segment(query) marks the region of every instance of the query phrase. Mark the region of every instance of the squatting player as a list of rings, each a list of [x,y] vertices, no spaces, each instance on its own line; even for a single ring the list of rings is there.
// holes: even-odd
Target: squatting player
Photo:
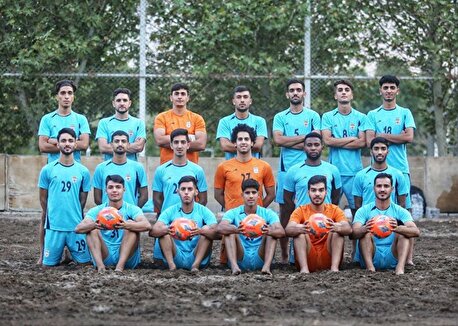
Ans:
[[[343,211],[336,205],[325,203],[327,188],[326,177],[321,175],[315,175],[308,180],[308,194],[311,202],[295,209],[286,228],[286,235],[294,238],[295,263],[301,274],[327,269],[337,272],[342,261],[344,246],[344,237],[350,235],[352,231],[351,227],[345,216]],[[317,237],[310,233],[309,219],[312,215],[320,213],[325,215],[330,226],[330,232],[321,238]]]
[[[76,145],[76,135],[74,130],[70,128],[62,128],[56,136],[57,146],[60,152],[59,159],[51,162],[42,168],[38,181],[40,203],[42,210],[39,235],[40,241],[40,255],[38,263],[47,266],[54,266],[59,264],[65,247],[67,247],[73,260],[78,263],[86,263],[91,261],[86,241],[86,236],[74,232],[75,228],[82,219],[90,186],[90,174],[88,169],[73,158]]]
[[[89,210],[79,225],[74,229],[78,233],[87,234],[87,241],[91,254],[93,263],[96,267],[99,273],[105,272],[107,266],[115,266],[115,272],[123,272],[125,268],[133,269],[138,265],[141,259],[140,246],[140,233],[151,230],[151,226],[140,208],[123,200],[123,196],[125,191],[124,180],[120,175],[111,175],[106,177],[106,190],[108,197],[108,201]],[[97,216],[101,210],[110,206],[116,208],[123,217],[122,221],[116,224],[113,230],[106,229],[99,224],[97,220]]]
[[[410,244],[409,238],[419,237],[420,233],[409,212],[400,206],[391,202],[391,193],[393,190],[391,174],[381,173],[375,177],[374,185],[375,201],[361,207],[356,213],[353,223],[353,237],[359,240],[355,256],[355,260],[360,262],[361,267],[365,268],[370,271],[382,269],[395,269],[396,274],[404,274],[405,266],[407,261]],[[373,236],[370,230],[374,221],[373,216],[384,215],[391,217],[391,225],[393,231],[387,238],[380,238]]]
[[[177,268],[190,270],[195,273],[201,268],[207,267],[210,262],[212,245],[213,241],[218,238],[216,230],[217,222],[215,216],[207,207],[195,202],[195,198],[198,192],[197,187],[197,180],[192,176],[183,176],[178,183],[178,191],[181,201],[180,203],[174,205],[163,211],[154,225],[149,235],[160,240],[155,243],[153,256],[155,260],[160,260],[168,266],[169,270],[174,270]],[[175,230],[170,226],[173,221],[179,218],[185,218],[193,220],[197,225],[196,229],[192,231],[192,238],[184,241],[174,239],[173,237]]]
[[[284,230],[276,213],[257,204],[259,193],[259,183],[253,179],[247,179],[242,182],[242,196],[244,204],[226,212],[223,217],[217,228],[219,234],[224,235],[224,240],[228,261],[233,275],[238,275],[241,271],[248,270],[257,270],[261,269],[262,273],[271,275],[270,267],[275,253],[277,239],[285,236]],[[256,214],[265,220],[266,224],[263,228],[263,236],[258,238],[250,238],[243,235],[244,227],[240,226],[240,222],[250,214]]]

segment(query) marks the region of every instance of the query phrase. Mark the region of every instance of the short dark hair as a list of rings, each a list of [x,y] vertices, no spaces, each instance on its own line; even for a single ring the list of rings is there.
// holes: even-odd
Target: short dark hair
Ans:
[[[72,88],[74,93],[75,91],[76,93],[77,88],[76,84],[71,80],[66,79],[58,81],[55,85],[55,95],[57,95],[62,87],[67,86],[73,87]]]
[[[174,91],[179,91],[177,90],[183,89],[187,91],[189,97],[190,94],[189,87],[187,84],[181,83],[176,83],[171,87],[171,91],[170,94],[172,95]]]
[[[105,184],[107,186],[109,181],[111,181],[115,183],[119,183],[123,185],[123,188],[125,183],[125,182],[123,177],[119,175],[115,174],[113,175],[109,175],[106,177]]]
[[[76,141],[76,135],[75,131],[71,128],[62,128],[58,133],[57,138],[58,142],[60,140],[60,136],[65,133],[70,134]]]
[[[307,134],[304,139],[304,144],[305,142],[308,138],[319,138],[322,143],[322,138],[321,134],[320,134],[316,132],[311,132]]]
[[[286,88],[287,92],[289,90],[289,86],[292,84],[298,83],[302,85],[303,92],[304,90],[305,92],[305,85],[304,81],[297,79],[292,78],[294,79],[289,79],[286,84]]]
[[[238,93],[244,92],[247,91],[251,93],[249,88],[247,86],[241,85],[239,85],[235,87],[233,91],[233,97],[235,97],[235,94]]]
[[[113,142],[114,137],[117,136],[125,136],[127,139],[129,143],[129,137],[128,133],[122,130],[118,130],[114,132],[111,137],[111,142]]]
[[[122,93],[120,94],[127,94],[130,101],[131,97],[131,93],[132,94],[130,90],[127,88],[118,88],[113,91],[113,98],[115,98],[118,94]]]
[[[259,191],[260,186],[257,180],[249,178],[249,179],[244,180],[241,185],[242,192],[243,191],[244,191],[248,188],[253,188]]]
[[[197,190],[197,180],[194,176],[189,175],[181,177],[179,181],[178,182],[179,187],[182,183],[187,182],[192,182],[196,188]]]
[[[353,92],[353,85],[350,81],[345,79],[340,79],[342,80],[336,80],[338,81],[334,82],[333,87],[334,85],[334,91],[336,91],[339,84],[343,84],[348,86]]]
[[[379,82],[380,88],[383,84],[388,83],[394,83],[398,87],[400,83],[399,79],[396,76],[392,75],[385,75],[380,78]]]
[[[389,142],[386,138],[382,137],[377,137],[373,138],[370,144],[370,149],[372,149],[375,144],[378,143],[382,143],[386,145],[388,148],[389,146]]]
[[[231,141],[232,143],[236,143],[238,133],[241,132],[247,132],[249,135],[252,142],[255,143],[257,135],[256,130],[246,124],[239,124],[232,130],[231,135]]]
[[[388,178],[390,180],[390,184],[393,185],[393,182],[392,175],[384,172],[377,174],[374,179],[374,187],[376,183],[377,178],[378,179]]]
[[[313,175],[308,181],[308,189],[310,189],[312,185],[314,185],[320,183],[324,183],[324,184],[326,188],[327,183],[327,179],[326,176],[322,175]]]
[[[173,142],[173,139],[176,137],[181,135],[186,136],[186,140],[189,142],[190,141],[189,136],[188,130],[187,130],[183,128],[178,128],[174,130],[173,130],[170,135],[170,141]]]

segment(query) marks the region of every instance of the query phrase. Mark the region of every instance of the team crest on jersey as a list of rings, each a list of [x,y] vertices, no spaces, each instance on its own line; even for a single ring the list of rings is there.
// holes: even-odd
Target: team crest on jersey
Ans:
[[[307,127],[308,127],[309,123],[309,121],[308,120],[304,120],[304,126]]]
[[[401,120],[398,116],[395,120],[395,124],[398,125],[402,124],[401,123]]]
[[[49,250],[45,250],[44,253],[44,257],[49,257],[50,253]]]
[[[191,127],[191,123],[192,122],[188,121],[186,123],[186,128],[190,128]]]
[[[73,183],[76,183],[78,181],[78,177],[77,176],[73,176],[72,179]]]
[[[356,126],[354,123],[350,123],[350,127],[349,125],[350,130],[353,130],[351,131],[355,130]]]
[[[254,167],[253,170],[254,173],[257,174],[259,173],[259,171],[258,167]]]
[[[133,130],[129,130],[128,133],[130,137],[133,136]]]
[[[125,179],[127,182],[131,181],[131,177],[128,173],[125,177]]]
[[[75,128],[75,125],[70,125],[69,128],[72,128],[70,129],[75,130],[76,126]]]

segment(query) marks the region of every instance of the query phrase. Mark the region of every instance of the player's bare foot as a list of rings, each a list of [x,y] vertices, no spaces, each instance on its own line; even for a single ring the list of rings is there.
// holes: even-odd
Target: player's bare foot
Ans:
[[[124,270],[119,268],[117,268],[113,271],[118,274],[123,274],[124,272]]]
[[[190,271],[192,274],[198,274],[199,272],[199,268],[195,267],[192,267]]]
[[[169,264],[169,270],[171,271],[175,271],[176,270],[176,266],[173,262],[172,264]]]
[[[375,268],[373,267],[369,268],[368,268],[365,270],[372,273],[376,272]]]
[[[339,269],[337,268],[331,268],[330,271],[333,272],[339,272]]]
[[[301,269],[300,272],[302,274],[308,274],[311,272],[309,270],[304,268],[305,269]]]
[[[100,274],[102,274],[106,273],[106,269],[105,266],[102,266],[97,268],[97,272]]]
[[[411,261],[407,261],[406,264],[409,266],[415,266],[414,262],[410,260]]]
[[[241,270],[238,268],[233,268],[231,273],[233,274],[231,275],[239,275],[241,274]]]
[[[261,271],[262,274],[272,276],[272,272],[268,269],[264,269],[264,267]]]
[[[289,259],[288,255],[284,256],[282,255],[280,262],[281,264],[286,265],[289,263]]]

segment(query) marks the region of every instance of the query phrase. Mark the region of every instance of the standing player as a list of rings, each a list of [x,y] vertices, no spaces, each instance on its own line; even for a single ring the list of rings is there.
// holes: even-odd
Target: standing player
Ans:
[[[75,145],[74,155],[74,159],[79,162],[81,158],[80,150],[86,150],[89,146],[89,140],[90,130],[88,122],[85,116],[77,113],[72,110],[72,106],[77,88],[74,82],[70,80],[63,80],[56,83],[55,88],[55,92],[58,103],[58,109],[43,116],[40,122],[38,133],[39,139],[38,143],[40,152],[48,154],[48,163],[59,159],[60,155],[60,150],[58,145],[57,134],[63,128],[69,128],[73,129],[77,137]]]
[[[315,175],[308,180],[308,194],[311,202],[295,209],[285,230],[287,235],[294,238],[295,258],[296,265],[301,273],[307,273],[325,269],[337,272],[342,261],[344,246],[344,236],[351,235],[352,229],[345,216],[343,211],[337,206],[332,204],[325,204],[326,190],[327,185],[326,177],[321,175]],[[316,214],[324,214],[330,226],[330,231],[324,236],[320,238],[313,235],[310,230],[309,218]]]
[[[73,154],[76,146],[76,132],[70,128],[62,128],[56,136],[57,146],[61,153],[58,160],[49,163],[41,170],[38,182],[40,202],[42,210],[39,236],[40,240],[40,255],[38,263],[47,266],[54,266],[60,263],[65,246],[67,247],[74,261],[78,263],[86,263],[90,261],[90,256],[86,244],[86,239],[84,235],[75,234],[74,230],[77,224],[81,221],[90,186],[90,174],[88,169],[81,164],[75,161]]]
[[[174,205],[163,211],[158,220],[154,225],[149,235],[159,239],[156,243],[154,249],[154,259],[160,260],[167,264],[168,268],[171,270],[178,268],[187,269],[196,272],[201,268],[208,266],[211,257],[212,241],[218,237],[216,231],[217,222],[215,216],[208,208],[195,202],[194,199],[198,193],[196,179],[192,176],[183,176],[178,183],[178,190],[181,201],[179,204]],[[171,223],[177,218],[185,218],[190,219],[196,222],[198,228],[193,230],[191,239],[183,241],[173,239],[174,229],[170,227]]]
[[[376,137],[371,142],[370,147],[372,159],[372,164],[357,173],[354,180],[352,193],[353,193],[356,211],[362,206],[374,201],[375,201],[375,195],[373,189],[375,176],[383,172],[391,175],[393,183],[392,185],[394,190],[391,195],[391,201],[405,208],[405,201],[408,190],[403,174],[397,169],[390,166],[386,163],[386,158],[389,152],[389,143],[384,137]]]
[[[199,115],[187,109],[187,104],[190,100],[189,87],[181,82],[172,86],[170,98],[172,105],[172,109],[161,113],[155,118],[154,127],[154,136],[156,143],[160,148],[160,165],[171,160],[173,156],[173,152],[170,146],[170,134],[174,129],[181,128],[188,130],[190,140],[191,140],[187,156],[189,160],[197,164],[199,156],[199,151],[205,150],[207,139],[206,128],[204,119]]]
[[[123,200],[123,196],[125,191],[124,180],[120,175],[108,175],[105,182],[108,201],[89,210],[84,219],[76,228],[77,233],[87,234],[87,241],[91,254],[93,262],[99,273],[105,272],[107,266],[115,266],[115,272],[123,272],[125,268],[135,268],[139,263],[141,259],[140,246],[140,233],[151,230],[151,225],[145,217],[140,208]],[[97,220],[98,212],[107,207],[113,207],[119,210],[120,215],[123,217],[122,221],[118,222],[113,230],[109,230],[102,227]]]
[[[327,183],[327,190],[325,200],[326,203],[333,203],[337,206],[340,198],[341,184],[341,179],[339,171],[335,166],[325,161],[320,160],[323,148],[322,138],[319,133],[312,132],[305,136],[304,145],[304,150],[306,154],[306,158],[305,162],[298,163],[289,169],[286,175],[284,185],[284,207],[285,217],[289,217],[295,208],[310,202],[307,189],[308,180],[315,175],[322,175],[326,177]],[[291,246],[290,264],[294,262],[294,258],[292,257],[293,251]],[[283,256],[283,247],[282,249],[282,258]]]
[[[127,154],[129,146],[129,136],[125,131],[117,130],[112,135],[111,144],[113,155],[112,159],[101,163],[96,167],[93,178],[94,196],[94,202],[99,205],[108,201],[108,194],[105,188],[106,185],[105,180],[110,175],[121,175],[124,181],[125,192],[123,198],[125,202],[142,207],[148,201],[148,183],[146,173],[141,163],[127,159]]]
[[[334,97],[337,101],[337,108],[323,114],[322,121],[322,135],[324,143],[330,148],[329,157],[329,162],[337,167],[341,175],[342,183],[342,192],[345,196],[354,217],[356,210],[352,194],[352,187],[354,178],[357,172],[363,168],[361,158],[361,149],[366,146],[364,129],[365,125],[366,116],[352,107],[351,102],[353,98],[353,86],[351,82],[347,80],[339,80],[334,83]]]
[[[321,120],[318,113],[310,109],[303,106],[304,97],[306,96],[304,82],[296,79],[289,79],[286,85],[286,97],[290,102],[290,107],[276,114],[273,121],[273,139],[276,145],[281,147],[277,179],[276,201],[279,205],[280,209],[280,219],[283,227],[286,227],[290,216],[286,214],[284,199],[284,181],[286,176],[286,172],[294,165],[305,160],[306,156],[304,149],[304,136],[313,131],[320,133]],[[288,238],[280,239],[282,255],[282,262],[287,264],[288,256]]]
[[[377,269],[395,269],[395,274],[404,274],[405,266],[407,261],[410,244],[409,239],[420,236],[420,232],[413,220],[409,212],[405,209],[391,202],[391,192],[393,191],[391,174],[381,173],[375,177],[374,185],[375,201],[361,207],[356,213],[353,223],[353,237],[360,240],[355,256],[355,260],[359,261],[362,267],[370,271],[374,271]],[[394,232],[385,238],[378,238],[372,235],[370,230],[374,222],[373,218],[379,215],[385,215],[391,217],[390,224]]]
[[[400,170],[404,175],[409,192],[406,197],[406,208],[411,209],[410,190],[410,176],[406,144],[412,142],[414,137],[414,131],[416,127],[411,111],[396,104],[396,98],[400,91],[399,86],[400,82],[395,76],[385,75],[379,80],[380,90],[380,95],[382,96],[383,102],[380,107],[369,112],[367,116],[367,120],[368,124],[366,132],[367,139],[366,140],[368,147],[374,137],[385,137],[390,143],[390,151],[387,157],[387,161],[388,165]]]
[[[232,101],[236,111],[234,113],[219,120],[217,131],[216,138],[220,143],[221,148],[225,153],[226,160],[230,159],[236,156],[236,149],[234,145],[231,141],[232,130],[240,123],[246,124],[255,129],[257,136],[252,151],[253,156],[257,158],[261,157],[264,140],[268,138],[267,127],[265,119],[259,116],[257,116],[249,112],[252,101],[250,90],[245,86],[238,86],[234,89]]]
[[[272,169],[268,163],[262,160],[253,157],[251,150],[256,139],[256,133],[254,129],[245,124],[239,124],[233,130],[231,136],[231,140],[237,151],[236,157],[218,164],[214,179],[214,191],[215,198],[221,205],[223,209],[228,210],[234,208],[243,204],[243,200],[240,195],[239,190],[243,181],[247,179],[255,179],[260,185],[260,193],[266,192],[265,197],[259,196],[258,200],[258,204],[264,207],[268,207],[275,197],[275,182]]]
[[[240,274],[242,270],[257,270],[261,269],[262,273],[272,275],[270,268],[275,253],[276,243],[276,239],[284,237],[285,233],[277,215],[273,211],[257,205],[259,194],[259,184],[256,180],[250,179],[242,181],[242,196],[244,204],[228,211],[224,216],[219,224],[217,229],[219,234],[224,235],[224,242],[230,267],[234,276]],[[256,214],[265,220],[266,224],[263,228],[263,236],[258,238],[250,238],[243,235],[244,227],[239,225],[249,214]]]
[[[173,151],[173,159],[161,165],[156,169],[153,182],[153,199],[155,210],[159,214],[164,210],[176,204],[180,203],[180,197],[178,193],[178,181],[184,176],[193,176],[197,181],[198,196],[197,194],[198,201],[201,205],[205,206],[207,202],[207,184],[204,171],[200,166],[188,160],[186,155],[190,145],[187,129],[178,128],[172,131],[170,136],[171,140],[170,146]]]
[[[104,160],[110,160],[113,156],[113,150],[112,146],[109,142],[112,138],[113,133],[118,130],[124,130],[129,136],[129,144],[127,155],[128,159],[136,161],[137,159],[137,154],[143,151],[146,141],[146,136],[145,123],[141,120],[128,114],[132,103],[131,98],[131,91],[126,88],[118,88],[114,90],[112,104],[115,110],[115,114],[109,117],[101,119],[97,127],[96,140],[97,140],[100,153],[104,154]]]

